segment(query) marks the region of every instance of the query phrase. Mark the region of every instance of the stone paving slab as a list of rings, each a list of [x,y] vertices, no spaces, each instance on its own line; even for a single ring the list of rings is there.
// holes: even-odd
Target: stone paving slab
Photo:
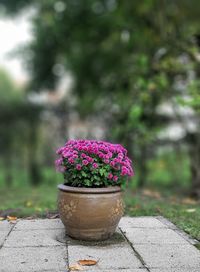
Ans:
[[[151,229],[153,228],[135,228],[133,231],[133,228],[121,228],[121,229],[129,241],[134,244],[183,244],[187,244],[187,241],[182,238],[179,234],[170,229],[164,228],[163,229],[159,228]]]
[[[167,228],[167,225],[163,223],[159,220],[157,218],[148,216],[140,217],[134,217],[134,219],[133,221],[133,217],[127,217],[129,216],[125,217],[121,220],[120,219],[119,227],[122,228],[157,228]]]
[[[92,268],[92,270],[97,271],[102,270],[102,271],[110,269],[122,269],[141,268],[142,266],[141,262],[138,259],[128,244],[122,248],[121,247],[113,246],[102,247],[96,246],[97,247],[79,246],[69,246],[68,248],[69,264],[73,264],[77,262],[77,260],[86,259],[91,259],[98,260],[98,262],[96,266]],[[90,271],[92,267],[85,267],[85,269],[83,270]]]
[[[148,270],[144,268],[134,268],[130,269],[116,269],[118,270],[114,269],[115,270],[111,269],[104,269],[103,272],[117,272],[115,271],[120,272],[148,272]],[[89,270],[87,271],[92,272],[98,272],[98,270]],[[99,270],[99,271],[103,271],[101,270]]]
[[[9,232],[14,226],[14,224],[7,221],[0,221],[0,233],[1,231],[5,231]]]
[[[36,247],[16,248],[2,248],[0,251],[0,271],[3,272],[40,272],[48,270],[61,271],[66,271],[67,259],[66,260],[67,252],[66,247],[62,247],[48,247],[44,248],[44,247],[40,248]]]
[[[199,268],[195,269],[196,268],[192,269],[194,268],[189,268],[189,271],[188,268],[184,269],[185,268],[171,268],[167,269],[163,268],[165,269],[161,268],[157,268],[155,269],[151,269],[150,272],[198,272],[200,271]]]
[[[190,268],[198,268],[200,272],[200,252],[193,246],[189,244],[180,245],[176,244],[163,244],[157,245],[149,244],[143,245],[145,244],[138,245],[140,244],[136,244],[134,247],[135,249],[143,259],[146,264],[149,268],[188,268],[188,272]]]
[[[10,231],[1,231],[0,234],[0,248],[2,246],[9,232]]]
[[[12,231],[8,238],[4,243],[4,247],[40,247],[55,246],[59,246],[65,244],[64,240],[65,234],[65,230],[63,229],[53,229],[45,230],[47,229],[29,230],[25,229],[24,231]]]
[[[69,264],[74,264],[80,259],[85,259],[89,258],[98,260],[98,264],[91,267],[84,267],[84,271],[125,272],[200,272],[200,251],[193,246],[194,240],[190,239],[187,234],[179,231],[175,226],[165,219],[156,217],[125,217],[120,221],[119,228],[113,236],[113,237],[106,241],[98,242],[90,242],[78,241],[68,237],[65,232],[64,226],[59,219],[18,220],[16,224],[12,224],[6,221],[0,222],[0,272],[64,272],[69,271]]]
[[[174,224],[162,216],[156,216],[156,218],[166,225],[168,228],[173,230],[181,236],[185,240],[194,245],[198,243],[199,241],[193,238],[192,238],[186,233],[182,230],[180,229]]]
[[[7,237],[13,227],[13,224],[12,224],[8,222],[1,222],[0,229],[0,248],[1,248]]]
[[[22,220],[18,221],[13,230],[22,230],[22,231],[27,230],[31,230],[48,229],[60,229],[58,228],[64,229],[64,225],[62,223],[60,219],[35,219],[33,220]]]

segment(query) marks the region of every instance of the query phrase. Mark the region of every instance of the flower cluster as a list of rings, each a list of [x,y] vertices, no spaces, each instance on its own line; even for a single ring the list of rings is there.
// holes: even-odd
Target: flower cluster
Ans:
[[[127,150],[119,144],[114,144],[107,142],[103,141],[89,140],[69,140],[65,145],[57,150],[57,154],[61,156],[55,162],[57,170],[64,173],[65,183],[72,186],[91,187],[102,187],[112,185],[120,185],[123,177],[132,176],[134,175],[133,170],[131,166],[132,162],[127,156]]]

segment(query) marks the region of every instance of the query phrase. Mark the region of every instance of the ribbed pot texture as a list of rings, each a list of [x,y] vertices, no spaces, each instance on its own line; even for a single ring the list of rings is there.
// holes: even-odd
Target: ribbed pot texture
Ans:
[[[88,240],[93,241],[109,239],[115,231],[118,224],[123,214],[124,208],[122,197],[121,187],[115,186],[117,187],[99,188],[82,188],[72,187],[64,185],[58,185],[59,192],[58,199],[58,208],[60,215],[62,221],[65,226],[67,234],[71,237],[76,239],[83,240]]]

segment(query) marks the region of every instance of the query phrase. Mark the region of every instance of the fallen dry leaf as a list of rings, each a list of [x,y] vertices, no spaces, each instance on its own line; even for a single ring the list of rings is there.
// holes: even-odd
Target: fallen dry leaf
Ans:
[[[74,264],[70,266],[69,267],[69,271],[80,271],[84,269],[78,264]]]
[[[37,219],[36,218],[35,216],[30,216],[25,218],[27,220]]]
[[[7,216],[7,220],[10,221],[16,221],[17,219],[17,217],[13,216]]]
[[[79,260],[78,263],[83,266],[92,266],[97,264],[97,261],[95,260],[87,259],[89,260],[86,259],[84,260]]]
[[[59,214],[54,214],[56,215],[49,216],[49,219],[54,219],[59,218]]]
[[[4,219],[4,217],[0,217],[0,221],[3,221]]]

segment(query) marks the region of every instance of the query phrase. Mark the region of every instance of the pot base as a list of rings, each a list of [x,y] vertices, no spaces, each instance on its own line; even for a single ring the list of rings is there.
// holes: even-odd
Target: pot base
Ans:
[[[74,239],[86,241],[101,241],[109,239],[114,233],[116,229],[116,227],[109,227],[111,228],[101,229],[92,229],[82,230],[75,228],[66,229],[66,232],[68,236]]]

